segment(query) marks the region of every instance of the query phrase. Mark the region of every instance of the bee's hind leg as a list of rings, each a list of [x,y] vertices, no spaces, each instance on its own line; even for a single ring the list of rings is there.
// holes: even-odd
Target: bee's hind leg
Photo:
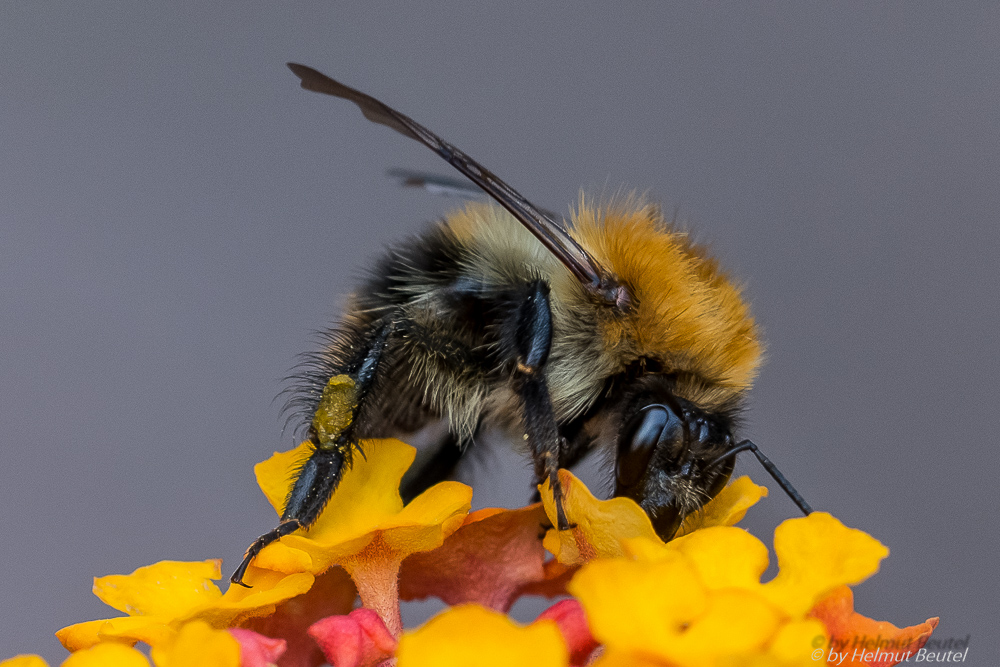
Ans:
[[[501,327],[501,346],[514,363],[513,377],[516,390],[522,400],[525,434],[533,460],[538,483],[548,480],[553,492],[559,530],[567,530],[572,527],[566,517],[561,486],[558,474],[565,446],[556,421],[544,373],[544,369],[551,348],[552,326],[548,284],[540,280],[528,284]]]
[[[346,390],[352,394],[346,400],[330,401],[330,410],[324,410],[325,394],[309,431],[309,439],[315,450],[296,473],[296,479],[290,491],[278,527],[260,537],[249,547],[243,560],[230,579],[233,584],[250,587],[242,581],[250,564],[265,547],[300,528],[307,527],[315,522],[339,484],[345,470],[345,462],[349,468],[352,453],[357,441],[355,431],[359,415],[366,397],[373,387],[384,351],[396,324],[391,320],[383,323],[371,332],[357,357],[344,370],[354,385]],[[349,406],[350,414],[343,414],[345,406]]]

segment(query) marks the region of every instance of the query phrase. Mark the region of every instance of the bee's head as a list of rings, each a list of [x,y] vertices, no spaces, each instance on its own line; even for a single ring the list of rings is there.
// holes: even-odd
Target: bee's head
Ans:
[[[713,413],[702,410],[690,402],[675,396],[666,385],[658,383],[655,391],[642,391],[628,402],[621,415],[616,454],[615,496],[626,496],[636,501],[648,514],[658,535],[666,541],[672,538],[685,516],[699,509],[725,486],[733,470],[736,457],[730,457],[713,465],[708,465],[732,448],[731,415],[726,412]]]

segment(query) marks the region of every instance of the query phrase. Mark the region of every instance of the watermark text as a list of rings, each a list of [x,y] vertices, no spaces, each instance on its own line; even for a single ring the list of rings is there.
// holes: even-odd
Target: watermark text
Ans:
[[[821,635],[812,640],[814,649],[811,656],[814,661],[823,661],[832,665],[848,664],[852,662],[879,663],[896,663],[965,662],[969,650],[970,634],[963,638],[928,639],[921,648],[912,648],[918,637],[886,638],[879,636],[872,637],[865,635],[843,638],[827,638]]]

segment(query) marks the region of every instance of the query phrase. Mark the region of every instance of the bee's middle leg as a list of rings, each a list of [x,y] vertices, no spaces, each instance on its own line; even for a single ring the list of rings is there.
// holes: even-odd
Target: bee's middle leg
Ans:
[[[531,452],[538,482],[549,480],[555,500],[558,530],[566,530],[571,527],[566,517],[558,471],[561,466],[564,445],[554,413],[544,371],[551,347],[552,326],[548,284],[541,280],[528,284],[519,305],[512,309],[510,317],[502,328],[503,347],[514,359],[514,386],[522,401],[525,436]]]
[[[458,438],[449,431],[438,442],[433,444],[433,453],[420,468],[411,468],[403,478],[400,489],[400,494],[404,503],[408,503],[432,486],[452,478],[465,452]]]

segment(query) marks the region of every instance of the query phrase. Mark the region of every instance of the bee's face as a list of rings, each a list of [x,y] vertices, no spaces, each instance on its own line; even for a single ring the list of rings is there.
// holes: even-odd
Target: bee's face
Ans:
[[[733,470],[735,459],[731,457],[711,466],[712,462],[732,447],[733,439],[730,431],[728,418],[703,412],[688,402],[662,391],[633,400],[623,413],[617,447],[615,495],[631,497],[647,512],[658,535],[665,540],[671,539],[685,516],[701,507],[724,487]]]

